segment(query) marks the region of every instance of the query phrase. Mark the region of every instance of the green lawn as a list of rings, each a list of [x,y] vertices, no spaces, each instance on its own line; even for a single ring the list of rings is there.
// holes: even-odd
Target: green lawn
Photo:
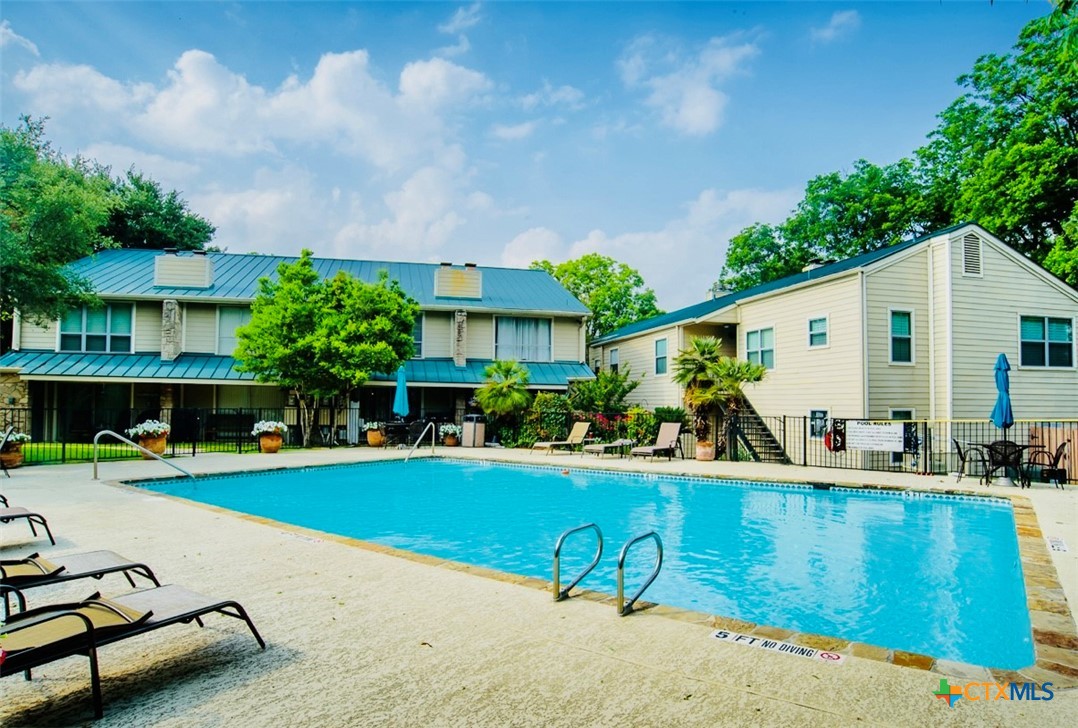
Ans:
[[[90,443],[53,443],[29,442],[22,446],[25,464],[34,464],[72,462],[89,462],[93,460],[94,445]],[[135,448],[123,443],[104,442],[98,445],[98,460],[109,460],[136,459],[142,456]],[[237,453],[237,445],[233,442],[207,442],[198,444],[196,453],[213,452]],[[191,451],[191,443],[177,443],[176,455],[189,455]],[[244,453],[258,452],[257,443],[244,443]],[[171,443],[165,453],[166,458],[171,452]]]

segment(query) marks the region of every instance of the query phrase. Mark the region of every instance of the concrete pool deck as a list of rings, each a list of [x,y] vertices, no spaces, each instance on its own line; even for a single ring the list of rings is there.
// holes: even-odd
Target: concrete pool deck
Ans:
[[[106,548],[152,565],[161,581],[244,604],[270,646],[262,653],[241,622],[210,616],[204,629],[180,625],[106,647],[100,655],[106,717],[96,725],[390,725],[851,725],[1072,725],[1078,723],[1078,689],[1056,689],[1053,701],[959,700],[953,709],[932,695],[943,676],[953,684],[994,680],[984,669],[948,664],[929,671],[851,655],[839,665],[717,641],[710,624],[667,618],[655,609],[618,619],[610,605],[582,598],[555,604],[537,579],[479,577],[475,570],[427,557],[400,558],[387,549],[91,480],[90,464],[20,468],[0,485],[11,502],[45,514],[59,543],[54,548],[19,521],[2,526],[1,558],[12,558],[38,551],[51,555]],[[1027,498],[1042,532],[1025,539],[1065,538],[1070,552],[1048,552],[1066,602],[1078,604],[1078,489],[984,487],[967,479],[957,488],[952,478],[741,463],[647,462],[518,451],[453,448],[439,453],[573,468],[594,467],[768,480],[810,481],[974,492]],[[71,658],[35,669],[33,682],[14,676],[3,679],[0,725],[71,725],[91,722],[87,660]],[[283,452],[275,456],[202,454],[175,461],[197,474],[338,463],[403,456],[395,451],[346,449]],[[125,579],[113,576],[30,591],[31,604],[127,591]],[[155,461],[103,462],[101,476],[111,481],[168,476],[174,472]],[[1056,627],[1075,633],[1074,617],[1058,615]]]

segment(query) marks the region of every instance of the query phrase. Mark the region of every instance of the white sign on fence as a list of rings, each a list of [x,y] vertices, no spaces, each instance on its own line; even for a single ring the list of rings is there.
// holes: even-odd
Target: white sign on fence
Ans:
[[[846,420],[846,448],[851,449],[892,452],[900,452],[904,450],[903,423],[875,422],[860,420]]]

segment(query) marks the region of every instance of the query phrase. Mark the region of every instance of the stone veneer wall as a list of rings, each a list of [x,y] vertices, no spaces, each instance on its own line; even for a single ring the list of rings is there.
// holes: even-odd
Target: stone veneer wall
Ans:
[[[7,408],[28,408],[30,404],[28,383],[15,374],[0,374],[0,407]]]

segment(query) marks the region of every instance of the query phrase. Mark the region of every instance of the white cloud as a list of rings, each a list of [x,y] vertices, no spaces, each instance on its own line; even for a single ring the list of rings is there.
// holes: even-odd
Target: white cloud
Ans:
[[[0,22],[0,48],[13,47],[11,46],[20,47],[26,50],[36,57],[40,57],[40,53],[36,45],[28,39],[15,33],[7,19]]]
[[[478,24],[482,18],[480,14],[481,3],[476,2],[468,6],[458,8],[450,19],[444,23],[438,26],[438,30],[445,34],[457,34]]]
[[[612,235],[598,229],[571,244],[559,260],[576,258],[586,253],[597,252],[610,256],[639,270],[648,285],[656,290],[660,306],[669,310],[704,300],[706,290],[717,278],[724,260],[726,243],[732,236],[753,222],[776,222],[785,218],[800,196],[800,190],[736,190],[724,192],[708,189],[684,205],[685,213],[657,230],[628,232]]]
[[[814,42],[823,43],[830,43],[857,30],[861,24],[861,18],[857,10],[836,11],[826,26],[813,28],[810,29],[810,37]]]
[[[542,88],[521,98],[520,103],[525,110],[532,110],[540,106],[550,107],[555,106],[563,106],[573,110],[583,108],[584,93],[573,86],[565,85],[555,88],[548,81],[544,81]]]
[[[677,49],[663,49],[655,38],[648,36],[634,40],[618,62],[623,83],[629,88],[647,90],[646,105],[657,111],[662,124],[689,136],[702,136],[712,133],[721,126],[728,96],[718,88],[720,83],[743,70],[747,62],[759,54],[759,46],[738,36],[714,37],[697,53],[685,59]]]
[[[87,66],[42,64],[16,74],[13,84],[28,95],[32,107],[55,118],[100,119],[115,131],[125,131],[161,147],[228,156],[263,153],[278,154],[281,142],[327,145],[337,153],[358,156],[388,171],[424,163],[429,156],[440,154],[449,142],[440,112],[467,102],[493,87],[486,75],[440,58],[409,63],[400,72],[398,94],[377,79],[365,50],[323,54],[309,80],[291,76],[274,90],[255,85],[218,62],[211,54],[195,49],[182,54],[159,87],[152,84],[123,84]]]
[[[118,176],[133,168],[136,172],[140,172],[154,179],[167,189],[182,188],[199,173],[200,167],[195,164],[132,148],[128,146],[106,142],[91,145],[79,151],[82,155],[110,167],[113,177]]]
[[[501,256],[501,264],[506,267],[525,268],[529,266],[531,262],[538,260],[565,260],[567,250],[560,235],[548,228],[536,227],[519,234],[504,247]]]
[[[528,137],[534,132],[538,125],[538,121],[533,121],[535,120],[514,125],[503,125],[497,124],[492,127],[491,134],[495,137],[499,139],[508,141],[513,140],[519,140]]]
[[[461,33],[456,44],[439,48],[435,51],[435,55],[446,57],[453,57],[465,54],[470,50],[471,46],[470,42],[466,36]]]

